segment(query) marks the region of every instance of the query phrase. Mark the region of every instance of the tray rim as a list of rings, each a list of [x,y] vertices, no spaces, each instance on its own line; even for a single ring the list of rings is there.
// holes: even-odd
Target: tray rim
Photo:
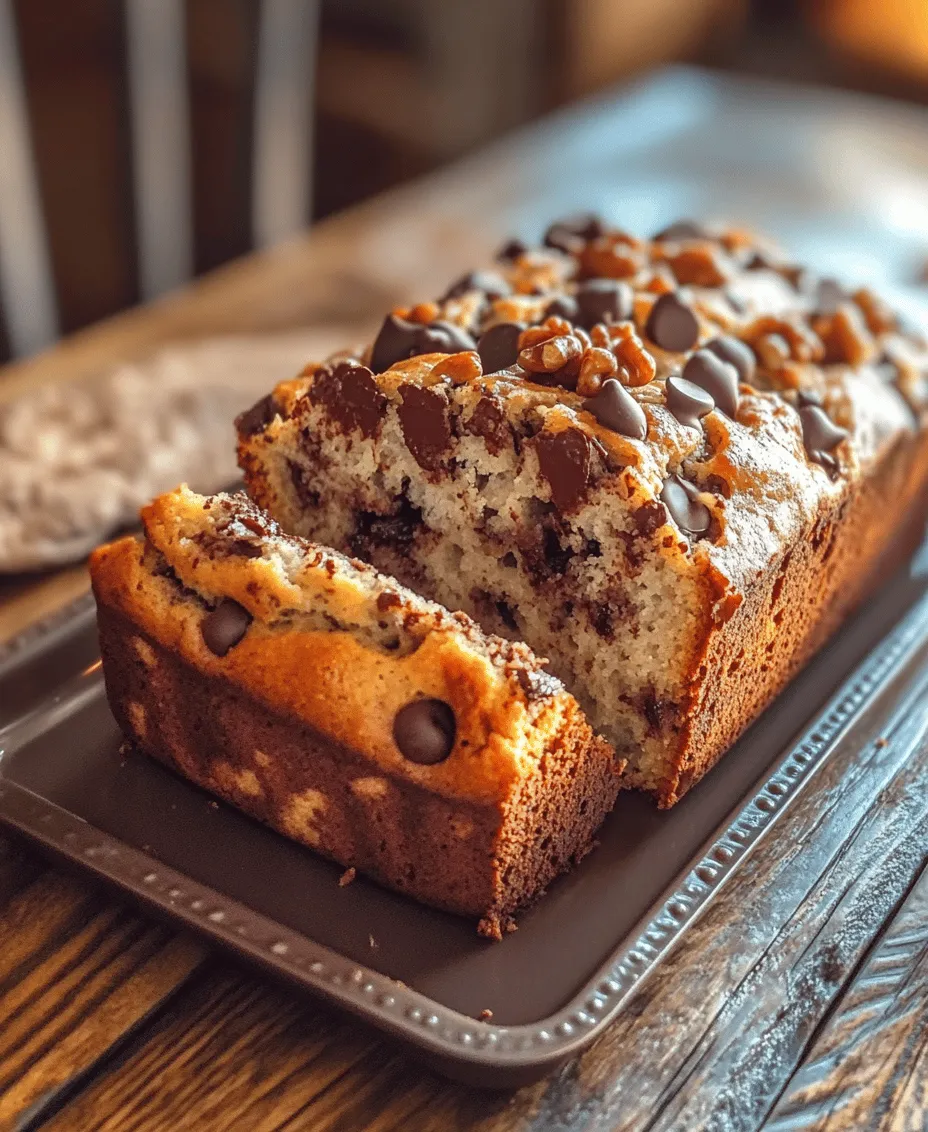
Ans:
[[[165,864],[3,776],[1,758],[44,729],[40,721],[53,707],[55,716],[100,691],[102,676],[97,665],[70,680],[38,705],[0,730],[0,824],[25,836],[55,856],[94,874],[165,917],[404,1041],[450,1076],[500,1088],[536,1079],[578,1054],[612,1023],[635,990],[718,895],[726,883],[829,758],[852,723],[928,642],[928,594],[921,596],[833,694],[798,737],[758,779],[640,919],[563,1008],[536,1022],[505,1026],[467,1016],[371,968],[358,963]],[[57,614],[25,630],[27,652],[70,628],[89,611],[86,594]],[[0,656],[0,677],[10,669],[6,655],[24,656],[13,640],[14,653]]]

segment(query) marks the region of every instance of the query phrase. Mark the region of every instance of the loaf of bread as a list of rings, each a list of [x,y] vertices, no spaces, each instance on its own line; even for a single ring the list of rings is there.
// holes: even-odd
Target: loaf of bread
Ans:
[[[552,224],[540,249],[508,244],[494,269],[461,278],[440,300],[392,312],[366,352],[331,359],[282,384],[239,419],[239,457],[249,492],[285,529],[363,558],[429,598],[473,616],[485,630],[528,643],[576,697],[592,725],[629,761],[628,779],[671,806],[708,770],[880,577],[891,548],[923,526],[928,455],[925,436],[927,344],[869,292],[817,278],[745,233],[678,223],[650,240],[636,239],[590,216]]]
[[[287,534],[242,495],[199,496],[183,487],[157,499],[142,511],[145,538],[125,537],[93,553],[91,567],[108,699],[121,728],[139,747],[200,785],[319,852],[429,904],[479,918],[482,934],[497,938],[552,879],[586,853],[619,788],[621,767],[608,743],[594,736],[575,701],[526,646],[484,634],[471,619],[418,597],[364,564]]]

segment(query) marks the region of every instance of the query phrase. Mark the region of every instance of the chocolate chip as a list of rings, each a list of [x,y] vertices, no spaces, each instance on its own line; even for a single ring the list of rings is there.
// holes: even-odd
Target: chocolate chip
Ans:
[[[229,598],[224,598],[203,620],[200,627],[203,640],[209,650],[218,657],[223,657],[242,640],[252,620],[251,614],[237,602]]]
[[[659,497],[665,505],[671,517],[682,532],[689,536],[697,536],[703,534],[709,529],[711,513],[698,497],[699,492],[696,486],[672,474],[664,483]]]
[[[814,390],[798,390],[796,396],[797,407],[815,406],[822,407],[822,399],[820,394]]]
[[[443,295],[441,301],[460,297],[468,292],[477,291],[484,293],[490,299],[505,297],[511,294],[512,289],[508,282],[495,272],[483,271],[472,271],[458,279]]]
[[[524,324],[516,322],[505,322],[494,325],[482,334],[477,344],[477,350],[480,357],[484,374],[491,374],[507,368],[515,363],[518,357],[518,338],[525,328]]]
[[[673,376],[667,379],[665,392],[667,407],[673,415],[681,424],[696,428],[700,427],[700,420],[715,407],[714,399],[707,391],[696,384],[682,377]]]
[[[435,471],[440,467],[442,455],[448,447],[451,437],[445,398],[437,391],[407,383],[398,387],[402,400],[397,411],[407,446],[419,465],[426,470]]]
[[[411,357],[416,351],[416,339],[421,328],[420,324],[410,322],[394,314],[389,314],[384,321],[373,345],[371,357],[371,368],[376,373],[384,372],[397,362]]]
[[[686,351],[697,343],[699,332],[699,326],[696,316],[690,307],[680,299],[676,292],[669,292],[660,296],[654,304],[649,315],[645,330],[647,336],[662,349],[673,352]]]
[[[580,284],[576,295],[580,324],[588,329],[601,322],[612,323],[629,319],[633,313],[633,290],[626,282],[610,279],[590,279]]]
[[[656,242],[678,241],[705,238],[707,234],[704,228],[691,220],[681,220],[672,224],[655,235],[652,239]]]
[[[798,410],[802,429],[803,441],[809,458],[814,462],[818,463],[830,471],[835,471],[838,465],[836,459],[829,453],[848,435],[847,431],[833,423],[823,408],[812,402],[800,406]]]
[[[603,235],[606,230],[601,218],[591,213],[584,213],[568,217],[553,223],[546,231],[543,240],[544,245],[570,254],[579,250],[584,243]]]
[[[704,349],[709,350],[724,362],[734,366],[741,382],[750,384],[754,376],[756,365],[756,360],[752,349],[745,343],[736,338],[729,336],[720,336],[706,343]]]
[[[450,353],[476,350],[476,344],[471,335],[461,328],[444,320],[437,320],[424,327],[420,327],[415,342],[412,356],[433,352]]]
[[[366,438],[376,434],[384,414],[387,402],[385,397],[378,388],[371,370],[361,364],[350,362],[340,362],[331,367],[325,367],[316,373],[310,392],[310,398],[313,403],[324,406],[330,418],[340,424],[345,431],[359,429]]]
[[[235,425],[239,434],[244,437],[250,437],[264,431],[267,425],[279,414],[280,410],[272,394],[268,394],[257,402],[250,408],[239,415],[235,420]]]
[[[707,392],[713,400],[717,408],[731,418],[735,420],[739,398],[739,372],[734,365],[722,359],[720,355],[707,347],[696,351],[687,361],[682,373],[684,379]]]
[[[570,322],[576,322],[578,318],[578,303],[573,296],[565,294],[556,297],[548,304],[544,311],[543,318],[546,319],[552,317],[563,318]]]
[[[560,511],[566,512],[575,508],[585,495],[590,476],[592,457],[592,447],[589,439],[584,432],[576,428],[568,428],[556,433],[542,431],[537,438],[537,451],[541,473],[550,485],[553,502]]]
[[[642,440],[647,437],[647,419],[641,406],[615,378],[608,378],[602,385],[596,396],[583,402],[583,408],[594,416],[600,424],[614,432],[627,437]]]
[[[445,760],[453,749],[456,733],[456,723],[453,709],[443,700],[431,698],[416,700],[408,704],[399,711],[394,719],[393,730],[394,741],[405,759],[420,765],[434,765]]]
[[[484,437],[488,452],[497,456],[513,439],[501,402],[494,398],[484,396],[478,402],[471,416],[464,425],[466,432]]]
[[[530,250],[529,244],[516,237],[507,241],[496,254],[495,259],[499,262],[513,262]]]

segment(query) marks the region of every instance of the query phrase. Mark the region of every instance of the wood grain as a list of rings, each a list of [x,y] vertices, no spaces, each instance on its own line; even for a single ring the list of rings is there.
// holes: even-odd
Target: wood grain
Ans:
[[[201,944],[164,927],[152,925],[81,884],[47,869],[11,897],[0,919],[0,1121],[0,1130],[18,1127],[25,1113],[53,1104],[61,1090],[72,1088],[101,1058],[177,990],[203,960],[206,952]]]
[[[228,968],[207,975],[175,1005],[164,1025],[115,1072],[108,1074],[43,1127],[52,1130],[98,1129],[102,1132],[157,1130],[175,1125],[187,1129],[242,1129],[358,1127],[401,1127],[442,1088],[437,1079],[426,1074],[416,1081],[402,1076],[402,1060],[356,1026],[336,1019],[323,1010],[303,1007],[279,991],[269,990]]]
[[[863,1128],[923,1131],[928,1125],[928,874],[923,872],[901,908],[887,927],[763,1127],[770,1132],[836,1132],[840,1129]]]

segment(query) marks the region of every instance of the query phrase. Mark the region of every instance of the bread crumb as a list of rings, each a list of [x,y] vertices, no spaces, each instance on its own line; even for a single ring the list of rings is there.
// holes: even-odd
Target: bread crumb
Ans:
[[[880,737],[875,741],[875,746],[880,749],[887,747],[889,743],[888,739],[884,737]]]
[[[208,803],[209,808],[216,810],[218,810],[219,806],[217,800],[210,800]]]
[[[492,1020],[493,1016],[493,1011],[485,1007],[478,1016],[478,1021],[488,1022]]]
[[[379,945],[371,933],[369,936],[369,942],[371,949],[375,950],[379,948]]]
[[[357,875],[355,867],[349,867],[340,875],[338,882],[339,887],[346,887],[354,881]]]

